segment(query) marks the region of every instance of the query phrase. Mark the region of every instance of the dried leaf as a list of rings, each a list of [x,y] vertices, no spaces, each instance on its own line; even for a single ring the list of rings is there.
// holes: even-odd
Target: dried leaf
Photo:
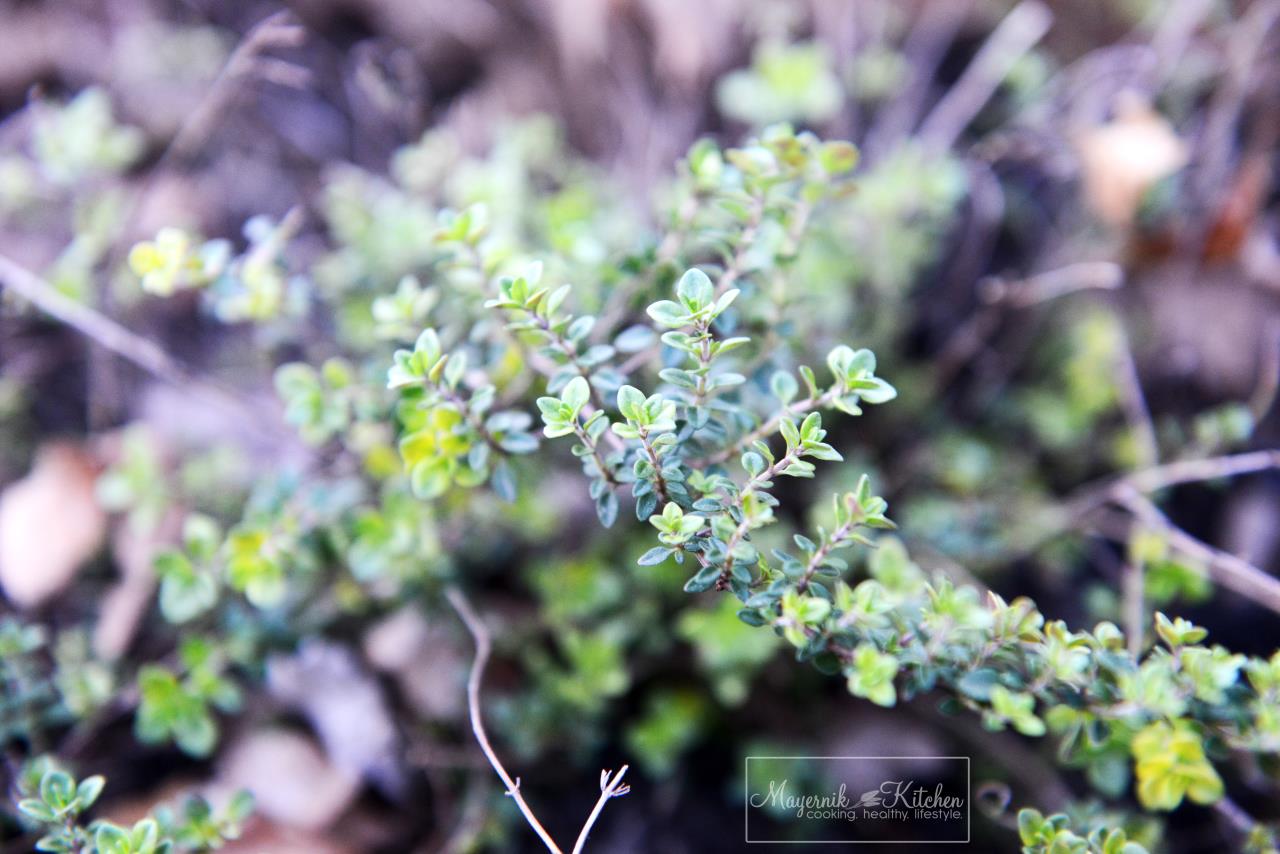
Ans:
[[[66,443],[44,445],[38,452],[31,472],[24,478],[8,487],[0,498],[0,586],[8,599],[20,608],[34,608],[49,600],[70,583],[76,573],[102,546],[106,528],[106,517],[95,497],[96,464],[84,450]]]

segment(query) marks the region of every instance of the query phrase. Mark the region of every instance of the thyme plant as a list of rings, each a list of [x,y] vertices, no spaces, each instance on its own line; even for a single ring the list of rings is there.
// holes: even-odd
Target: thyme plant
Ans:
[[[799,660],[843,681],[851,695],[881,706],[937,694],[948,711],[974,714],[987,728],[1056,739],[1059,759],[1114,799],[1132,788],[1144,811],[1223,802],[1226,762],[1260,762],[1280,751],[1280,656],[1251,658],[1207,642],[1207,631],[1179,617],[1154,613],[1149,632],[1103,621],[1085,630],[1046,618],[1027,597],[1008,600],[967,580],[923,572],[900,541],[872,476],[858,472],[834,495],[816,495],[801,482],[842,465],[856,418],[898,396],[871,350],[846,337],[849,298],[818,279],[847,242],[847,224],[859,207],[856,148],[778,124],[735,149],[700,140],[680,163],[655,234],[585,166],[548,155],[545,133],[515,128],[482,162],[465,161],[432,133],[397,156],[391,183],[350,169],[329,176],[323,213],[331,247],[317,259],[295,251],[301,214],[250,221],[243,247],[168,228],[128,253],[136,299],[195,291],[220,322],[251,325],[263,342],[306,339],[313,308],[330,312],[333,340],[274,372],[284,417],[326,465],[303,476],[262,474],[227,519],[200,512],[196,493],[221,490],[170,483],[144,441],[133,441],[98,484],[103,501],[142,528],[155,527],[165,505],[187,508],[180,540],[154,560],[169,655],[136,665],[78,662],[79,685],[49,685],[38,653],[48,640],[27,625],[4,624],[6,681],[24,687],[7,705],[4,731],[34,743],[69,719],[89,719],[121,685],[132,685],[136,737],[204,757],[217,749],[220,719],[241,709],[243,688],[270,652],[349,616],[372,617],[406,601],[451,602],[482,646],[470,690],[473,728],[508,789],[550,850],[557,850],[489,745],[479,713],[480,677],[489,642],[462,591],[471,585],[455,555],[486,548],[490,524],[534,526],[547,497],[575,512],[558,469],[569,457],[600,526],[618,531],[613,574],[664,581],[674,570],[689,595],[730,601],[680,625],[725,678],[723,696],[743,696],[740,671],[757,666],[778,640]],[[241,803],[223,820],[196,808],[205,836],[146,820],[130,828],[81,821],[103,784],[51,770],[18,805],[45,832],[42,851],[142,852],[207,848],[244,818]],[[565,632],[560,641],[572,671],[558,681],[560,699],[582,711],[627,690],[622,653],[598,634]],[[1017,819],[1024,850],[1133,854],[1146,848],[1118,825],[1087,826],[1028,808]],[[706,636],[721,610],[768,639],[762,654],[728,655]],[[657,742],[669,719],[697,718],[697,706],[674,694],[654,697],[652,716],[629,743]],[[112,131],[99,152],[67,153],[68,169],[118,164],[131,153],[130,134]],[[744,76],[721,94],[765,85],[777,63],[812,65],[807,55],[762,57],[762,80]],[[619,774],[602,776],[601,795],[573,850],[580,850],[604,802],[625,791]],[[102,123],[94,100],[66,106],[66,121]],[[476,175],[515,174],[516,193],[497,193]],[[1250,826],[1250,846],[1273,850],[1269,829]],[[40,157],[57,158],[59,147],[46,139]]]

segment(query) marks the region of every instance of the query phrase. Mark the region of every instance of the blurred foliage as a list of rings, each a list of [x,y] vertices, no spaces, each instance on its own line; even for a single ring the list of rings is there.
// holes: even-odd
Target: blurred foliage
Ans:
[[[124,207],[112,182],[144,156],[146,138],[114,117],[105,92],[88,88],[64,104],[36,103],[28,151],[0,156],[0,211],[38,218],[46,183],[71,199],[73,237],[44,273],[61,292],[93,305],[98,276],[115,283],[125,304],[194,299],[209,318],[268,354],[284,419],[306,445],[308,466],[267,467],[183,449],[175,462],[142,426],[130,428],[96,486],[100,504],[163,543],[151,561],[159,587],[141,659],[99,660],[81,627],[50,629],[9,618],[0,624],[4,697],[0,742],[35,746],[126,696],[137,740],[203,758],[217,752],[226,724],[248,709],[270,657],[314,635],[351,638],[406,603],[442,617],[445,584],[515,591],[524,613],[504,616],[498,652],[517,669],[491,700],[502,739],[529,758],[566,752],[579,761],[615,741],[654,779],[664,779],[723,722],[751,704],[780,651],[838,678],[852,696],[886,707],[931,694],[991,730],[1055,739],[1061,765],[1081,770],[1098,795],[1155,813],[1222,800],[1229,763],[1261,772],[1280,744],[1280,661],[1231,653],[1171,609],[1213,597],[1205,567],[1158,528],[1134,529],[1127,556],[1143,573],[1145,635],[1126,638],[1118,596],[1095,584],[1088,630],[1073,630],[1021,596],[1007,600],[968,575],[924,570],[920,555],[941,553],[995,584],[999,569],[1036,551],[1047,568],[1080,566],[1054,500],[1055,487],[1139,463],[1138,439],[1118,381],[1128,341],[1112,305],[1084,300],[1053,308],[1053,323],[1033,333],[1021,370],[976,381],[979,416],[961,420],[937,406],[957,374],[934,380],[934,354],[918,347],[922,274],[936,263],[974,180],[962,158],[905,140],[864,166],[854,145],[795,128],[834,120],[849,98],[870,102],[893,96],[906,60],[887,46],[838,71],[824,43],[767,38],[714,89],[721,114],[753,130],[738,148],[698,139],[647,208],[597,166],[571,154],[556,122],[542,115],[500,124],[480,151],[442,125],[394,153],[385,176],[343,163],[322,176],[315,224],[298,211],[249,219],[234,239],[166,225],[108,270]],[[238,800],[222,814],[201,801],[125,826],[80,822],[103,783],[48,769],[17,806],[48,834],[44,850],[132,852],[207,850],[236,835],[249,807]],[[1129,854],[1157,847],[1160,826],[1121,809],[1102,815],[1024,811],[1016,819],[1023,850]],[[1185,459],[1240,447],[1256,427],[1247,405],[1231,401],[1189,418],[1158,417],[1153,427],[1162,459]],[[1034,98],[1049,71],[1034,54],[1006,82],[1015,103]],[[210,33],[188,32],[196,76],[207,76],[223,46]],[[0,424],[21,407],[22,390],[0,387]],[[866,419],[868,439],[851,444],[847,420],[894,401]],[[901,536],[879,491],[894,495]]]

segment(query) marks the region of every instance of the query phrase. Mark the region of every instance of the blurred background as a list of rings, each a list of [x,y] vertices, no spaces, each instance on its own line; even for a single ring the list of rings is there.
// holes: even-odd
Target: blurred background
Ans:
[[[807,297],[812,314],[854,346],[871,346],[902,397],[840,431],[847,459],[815,489],[850,488],[860,471],[871,470],[914,561],[1007,595],[1031,594],[1048,616],[1079,625],[1122,618],[1118,590],[1135,542],[1125,519],[1079,519],[1075,509],[1099,478],[1165,461],[1276,447],[1280,346],[1277,137],[1280,132],[1280,3],[1261,0],[884,1],[662,0],[235,0],[0,1],[0,282],[30,270],[72,305],[87,305],[151,339],[218,393],[229,387],[271,416],[267,428],[107,354],[5,287],[0,294],[0,577],[5,611],[51,627],[50,658],[91,682],[155,643],[138,619],[151,602],[150,555],[174,537],[173,505],[234,512],[257,473],[325,466],[279,419],[270,373],[282,360],[325,355],[372,334],[360,326],[371,297],[343,283],[367,280],[387,291],[423,265],[417,241],[441,204],[480,201],[518,214],[584,268],[616,261],[666,227],[676,164],[703,135],[731,145],[780,120],[859,145],[858,190],[839,221],[840,247]],[[1089,811],[1096,796],[1123,796],[1128,772],[1082,774],[1054,763],[1052,741],[985,731],[973,716],[951,716],[928,696],[889,712],[851,699],[841,683],[794,663],[775,637],[738,622],[732,601],[689,603],[680,568],[617,569],[617,541],[596,530],[582,484],[568,479],[562,490],[489,509],[500,531],[478,544],[440,533],[418,551],[476,580],[503,626],[488,689],[494,739],[554,828],[577,827],[581,789],[623,756],[635,766],[632,794],[609,808],[598,832],[599,851],[740,851],[743,755],[968,754],[989,801]],[[128,816],[192,784],[254,788],[260,812],[236,852],[537,850],[468,738],[462,682],[472,647],[448,611],[408,606],[274,628],[281,640],[209,760],[134,744],[127,715],[109,711],[50,744],[111,779],[108,814]],[[230,297],[209,313],[192,294],[146,297],[122,265],[130,247],[168,225],[252,247],[291,215],[290,269],[312,271],[284,286],[293,326],[236,323],[250,310]],[[1176,488],[1163,507],[1188,534],[1266,570],[1280,558],[1280,478],[1267,473]],[[1191,617],[1233,650],[1268,655],[1280,640],[1272,613],[1211,583],[1193,558],[1161,552],[1147,569],[1147,601]],[[1223,831],[1210,811],[1190,806],[1174,815],[1163,851],[1226,851]],[[1018,850],[1007,817],[974,810],[974,840],[984,851]],[[1261,781],[1236,781],[1235,797],[1260,817],[1277,817],[1275,790]],[[335,581],[336,599],[364,595]],[[4,736],[20,732],[9,703]],[[908,560],[892,545],[877,560]]]

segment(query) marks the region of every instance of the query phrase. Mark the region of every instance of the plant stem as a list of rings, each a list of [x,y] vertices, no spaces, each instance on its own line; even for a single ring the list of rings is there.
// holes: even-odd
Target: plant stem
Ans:
[[[610,776],[608,771],[602,773],[601,793],[581,830],[571,854],[581,854],[591,829],[601,813],[607,801],[614,797],[626,794],[629,790],[629,786],[622,784],[622,780],[627,771],[629,766],[623,765],[616,773]]]
[[[468,709],[473,734],[483,753],[505,786],[507,795],[512,797],[526,821],[552,854],[563,854],[563,850],[559,847],[538,819],[520,792],[520,779],[512,778],[490,744],[481,715],[480,694],[483,675],[492,651],[492,643],[489,631],[460,588],[450,584],[444,591],[445,597],[458,615],[476,645],[476,652],[467,682]],[[621,782],[629,767],[624,765],[614,774],[604,770],[601,775],[601,793],[579,834],[571,854],[581,854],[591,830],[609,799],[627,794],[631,788]]]
[[[776,432],[783,418],[792,415],[799,415],[827,405],[834,397],[834,391],[828,391],[816,398],[812,397],[789,406],[776,413],[766,421],[731,445],[703,459],[688,463],[696,469],[724,462],[745,449],[755,442]]]
[[[460,589],[451,585],[444,590],[446,598],[457,613],[475,642],[476,652],[472,668],[468,676],[467,691],[470,720],[473,733],[482,751],[506,788],[506,792],[514,801],[527,822],[539,836],[549,851],[559,854],[564,854],[539,821],[519,791],[520,782],[517,778],[513,780],[497,756],[490,743],[485,730],[480,709],[480,691],[484,670],[491,654],[492,646],[488,630]]]
[[[665,478],[662,473],[658,456],[649,439],[647,429],[641,428],[639,432],[642,446],[654,468],[655,474],[654,478],[656,490],[663,504],[669,503],[670,499]]]
[[[611,487],[618,487],[618,482],[612,471],[607,465],[599,451],[598,445],[588,434],[579,421],[575,418],[574,423],[575,434],[587,449],[588,448],[600,471],[602,476]]]
[[[738,524],[727,543],[727,556],[720,578],[721,582],[727,581],[734,564],[733,549],[748,532],[749,526],[745,497],[755,489],[757,485],[771,480],[780,471],[800,457],[800,448],[798,444],[782,458],[748,480],[739,493],[739,502],[744,515],[743,521]]]
[[[806,591],[812,578],[825,559],[854,528],[855,524],[851,521],[840,526],[828,537],[823,542],[811,557],[806,566],[804,574],[797,584],[798,591],[802,593]]]
[[[757,232],[763,219],[765,204],[763,195],[754,196],[748,220],[741,234],[737,249],[732,259],[715,284],[715,293],[718,298],[731,288],[745,270],[746,257],[754,244]]]
[[[1122,586],[1125,631],[1129,653],[1137,658],[1141,651],[1144,637],[1144,629],[1146,621],[1144,603],[1144,568],[1142,562],[1137,560],[1130,560],[1125,565]]]

